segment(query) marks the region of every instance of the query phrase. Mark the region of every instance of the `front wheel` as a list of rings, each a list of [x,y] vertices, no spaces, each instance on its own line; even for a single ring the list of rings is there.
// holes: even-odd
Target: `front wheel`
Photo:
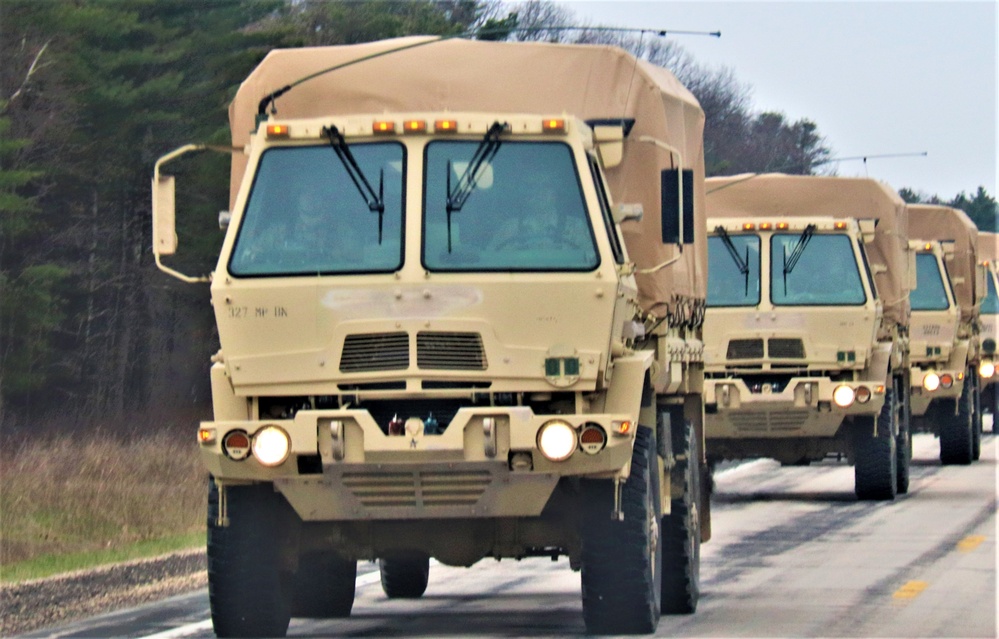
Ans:
[[[662,548],[660,541],[661,502],[659,492],[659,468],[653,429],[639,425],[634,444],[630,475],[622,487],[621,500],[623,521],[611,520],[614,501],[614,484],[609,481],[591,480],[583,483],[582,559],[581,574],[583,616],[589,634],[649,634],[656,630],[660,617]]]
[[[974,456],[973,401],[972,384],[966,379],[961,396],[957,401],[956,414],[951,414],[941,420],[939,428],[940,452],[941,463],[945,465],[969,465],[973,460]]]
[[[663,541],[662,588],[661,609],[664,614],[690,614],[695,612],[699,597],[699,569],[701,534],[701,525],[699,508],[701,493],[701,480],[700,443],[689,421],[683,420],[678,424],[673,423],[672,434],[673,451],[677,461],[674,476],[679,476],[684,496],[671,500],[671,513],[663,518]]]
[[[280,544],[286,537],[285,525],[294,514],[283,498],[268,484],[225,487],[225,497],[228,526],[217,525],[220,508],[220,492],[214,480],[210,480],[208,491],[208,540],[207,545],[209,597],[213,627],[217,637],[282,637],[286,635],[291,616],[286,587],[287,577],[282,570]]]
[[[886,392],[883,406],[876,420],[873,437],[869,425],[869,418],[865,419],[861,430],[854,439],[855,451],[855,492],[859,500],[893,500],[898,492],[897,447],[898,420],[897,399],[893,388],[888,388]]]

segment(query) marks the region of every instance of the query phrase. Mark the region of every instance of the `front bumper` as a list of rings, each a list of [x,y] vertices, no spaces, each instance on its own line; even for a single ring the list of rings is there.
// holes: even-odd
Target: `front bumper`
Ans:
[[[919,368],[910,368],[911,387],[910,400],[911,412],[912,416],[922,416],[927,413],[931,404],[935,401],[941,399],[956,399],[961,397],[965,381],[965,372],[961,370],[938,369],[926,370]],[[934,373],[942,379],[945,375],[949,375],[953,381],[949,387],[940,386],[931,392],[922,385],[925,378],[929,373]]]
[[[819,437],[834,437],[845,418],[860,415],[878,415],[884,403],[884,381],[860,381],[842,382],[820,377],[791,378],[781,392],[752,392],[743,378],[706,379],[704,397],[707,408],[705,430],[707,439]],[[834,390],[843,384],[855,390],[864,386],[871,392],[870,399],[864,403],[856,401],[846,408],[839,407],[832,400]]]
[[[424,434],[422,424],[407,422],[404,434],[387,436],[365,409],[301,410],[290,420],[224,421],[201,423],[201,431],[212,430],[211,438],[201,443],[201,457],[208,470],[222,485],[264,481],[272,482],[305,521],[335,521],[376,519],[465,518],[538,516],[542,511],[560,478],[571,476],[597,478],[625,478],[629,473],[635,426],[622,436],[613,433],[616,422],[635,422],[632,416],[617,414],[537,415],[527,407],[461,408],[442,434]],[[589,453],[578,447],[569,458],[561,462],[548,461],[537,448],[538,429],[553,417],[577,427],[596,423],[606,432],[606,444],[599,450]],[[287,461],[275,467],[264,467],[251,456],[239,461],[229,458],[221,447],[227,433],[238,429],[251,437],[266,425],[276,425],[288,433],[291,444]]]

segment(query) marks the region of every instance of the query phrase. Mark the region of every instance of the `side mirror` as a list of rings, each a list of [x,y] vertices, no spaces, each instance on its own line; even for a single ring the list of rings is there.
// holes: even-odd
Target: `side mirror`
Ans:
[[[613,207],[612,214],[613,220],[618,224],[627,221],[641,221],[644,216],[644,209],[642,204],[638,203],[636,204],[618,204]]]
[[[667,244],[690,244],[694,242],[694,185],[693,170],[665,170],[661,171],[661,195],[662,243]]]
[[[219,212],[218,217],[218,221],[220,230],[226,230],[231,222],[232,216],[231,211],[225,210]]]
[[[976,265],[975,274],[975,286],[976,298],[975,302],[979,303],[984,300],[987,294],[987,288],[988,268],[987,264],[981,264]]]
[[[176,252],[177,244],[177,238],[175,228],[175,176],[163,175],[156,175],[153,180],[152,186],[153,196],[152,208],[153,222],[153,252],[159,255],[172,255]]]

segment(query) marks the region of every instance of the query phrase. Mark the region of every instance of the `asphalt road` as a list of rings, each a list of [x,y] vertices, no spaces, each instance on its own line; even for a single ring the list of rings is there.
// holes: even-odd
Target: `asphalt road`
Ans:
[[[802,467],[783,468],[774,462],[758,460],[718,473],[714,505],[714,538],[702,548],[702,595],[696,615],[664,617],[655,636],[726,637],[997,637],[996,533],[997,437],[986,434],[981,460],[969,466],[940,467],[937,441],[928,435],[916,436],[910,493],[892,502],[858,502],[853,495],[853,468],[833,461]],[[433,566],[427,593],[419,600],[387,600],[381,590],[373,563],[359,565],[358,589],[352,616],[343,620],[293,620],[288,636],[471,637],[527,637],[583,635],[579,575],[569,569],[568,562],[534,559],[517,562],[484,560],[468,569]],[[29,635],[33,637],[135,637],[167,639],[212,637],[205,589],[148,605]]]

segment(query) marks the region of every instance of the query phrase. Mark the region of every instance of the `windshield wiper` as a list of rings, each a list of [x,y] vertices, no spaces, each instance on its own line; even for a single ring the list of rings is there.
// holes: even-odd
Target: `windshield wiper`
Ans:
[[[448,246],[448,253],[452,251],[451,217],[453,212],[460,211],[475,188],[480,176],[480,169],[492,161],[499,149],[501,144],[499,137],[502,132],[508,128],[508,124],[496,121],[490,127],[474,153],[472,158],[465,170],[452,189],[451,181],[452,165],[448,160],[446,171],[447,200],[446,207]]]
[[[745,290],[744,295],[748,295],[749,271],[748,260],[749,262],[749,244],[746,245],[746,255],[743,259],[739,254],[727,231],[721,226],[716,226],[714,230],[722,240],[729,253],[736,265],[740,274],[744,274],[745,284],[744,282]]]
[[[784,291],[786,296],[787,290],[787,277],[793,270],[800,259],[816,228],[815,224],[809,224],[805,228],[795,243],[789,255],[788,254],[787,245],[785,245],[783,271]]]
[[[368,207],[369,211],[378,213],[378,238],[379,246],[382,242],[384,213],[384,169],[380,170],[379,183],[379,189],[376,193],[351,152],[343,136],[336,126],[322,127],[322,134],[329,139],[332,148],[355,185],[358,192]]]

